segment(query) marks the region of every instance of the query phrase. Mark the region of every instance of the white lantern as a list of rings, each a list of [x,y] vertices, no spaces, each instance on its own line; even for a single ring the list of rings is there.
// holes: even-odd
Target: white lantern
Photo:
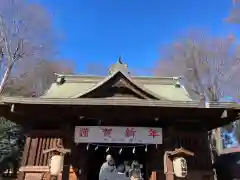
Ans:
[[[61,172],[63,165],[63,156],[61,155],[53,155],[51,158],[50,162],[49,166],[50,164],[50,174],[54,176],[60,175],[58,174]]]
[[[173,167],[175,176],[179,178],[185,178],[187,175],[187,162],[185,158],[181,157],[177,157],[173,159]]]

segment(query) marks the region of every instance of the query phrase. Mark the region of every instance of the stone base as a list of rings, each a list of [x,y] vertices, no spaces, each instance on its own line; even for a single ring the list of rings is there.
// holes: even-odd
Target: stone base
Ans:
[[[191,171],[191,169],[188,173],[188,175],[187,179],[190,180],[213,180],[214,178],[213,172],[209,171]],[[149,180],[164,180],[166,179],[165,175],[163,171],[152,171]]]
[[[22,167],[19,169],[20,173],[24,173],[24,175],[23,180],[50,180],[50,174],[47,166],[25,166],[27,167]],[[73,169],[70,169],[69,180],[77,180],[77,177]],[[57,180],[61,180],[62,178],[62,174],[60,173],[57,179]]]

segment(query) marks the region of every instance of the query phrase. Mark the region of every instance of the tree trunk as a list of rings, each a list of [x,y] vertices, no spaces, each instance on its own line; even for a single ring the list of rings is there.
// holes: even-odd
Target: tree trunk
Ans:
[[[0,83],[0,95],[2,95],[3,94],[4,88],[10,74],[11,70],[13,66],[13,64],[12,64],[8,67],[6,68],[8,69],[6,69],[2,79]]]
[[[5,52],[8,63],[7,62],[8,66],[7,69],[5,71],[2,79],[0,85],[0,95],[2,95],[4,88],[9,76],[11,71],[14,64],[14,61],[12,57],[11,50],[9,43],[7,40],[5,32],[6,29],[5,29],[3,21],[3,18],[0,14],[0,36],[2,36],[5,46],[5,51],[7,52]]]

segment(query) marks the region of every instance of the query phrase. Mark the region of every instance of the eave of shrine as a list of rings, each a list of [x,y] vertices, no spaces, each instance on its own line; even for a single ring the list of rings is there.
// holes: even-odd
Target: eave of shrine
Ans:
[[[5,114],[10,117],[14,117],[16,121],[25,121],[28,119],[32,122],[42,122],[49,121],[49,118],[66,120],[67,117],[93,117],[102,119],[107,118],[114,119],[118,118],[120,114],[125,114],[123,119],[136,120],[140,120],[146,122],[153,123],[157,117],[161,119],[159,123],[163,120],[162,123],[179,124],[194,124],[199,127],[203,125],[206,129],[210,130],[227,124],[238,119],[239,110],[235,103],[227,102],[228,103],[220,102],[219,103],[213,102],[209,102],[206,107],[201,105],[200,101],[182,102],[177,101],[175,102],[171,102],[162,100],[144,99],[132,99],[130,102],[129,99],[120,99],[90,98],[78,98],[74,99],[62,98],[38,98],[8,97],[1,97],[2,106],[5,108],[3,115]],[[75,122],[72,118],[67,121]],[[31,121],[33,117],[36,121]],[[130,117],[127,117],[129,113]]]
[[[219,109],[217,108],[226,109],[234,109],[238,108],[238,105],[234,102],[216,102],[214,101],[206,102],[203,107],[202,102],[198,100],[188,101],[170,101],[166,100],[146,99],[134,99],[130,101],[129,100],[128,98],[115,98],[114,100],[110,99],[102,98],[73,98],[75,99],[67,98],[52,98],[30,97],[12,97],[2,96],[1,99],[1,103],[3,104],[7,104],[38,105],[58,105],[56,106],[63,105],[79,105],[86,106],[84,105],[91,106],[120,106],[153,107],[168,107],[179,108],[177,107],[186,108],[202,108]]]

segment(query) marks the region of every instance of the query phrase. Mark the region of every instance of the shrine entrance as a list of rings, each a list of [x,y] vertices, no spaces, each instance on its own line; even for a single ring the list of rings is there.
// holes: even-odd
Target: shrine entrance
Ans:
[[[128,169],[130,169],[132,162],[135,161],[142,165],[141,171],[143,175],[143,179],[146,179],[147,175],[146,166],[147,154],[149,153],[145,145],[135,145],[133,144],[129,146],[125,144],[109,144],[109,146],[105,144],[102,144],[98,145],[91,145],[91,146],[88,153],[88,165],[87,180],[94,180],[99,179],[99,172],[101,167],[104,162],[106,162],[106,157],[109,153],[112,156],[115,162],[116,167],[121,164],[125,165],[126,174],[128,177]]]
[[[87,165],[88,169],[86,173],[87,173],[87,180],[95,180],[99,178],[99,172],[102,165],[106,160],[106,156],[109,154],[114,158],[116,168],[119,164],[125,165],[125,172],[128,173],[132,168],[133,161],[135,165],[133,169],[137,170],[142,177],[146,177],[146,158],[150,150],[150,145],[162,144],[162,129],[154,127],[135,127],[113,126],[75,126],[75,143],[85,144],[87,151],[88,156],[87,161]],[[112,175],[110,171],[109,176],[114,175],[114,171]]]

